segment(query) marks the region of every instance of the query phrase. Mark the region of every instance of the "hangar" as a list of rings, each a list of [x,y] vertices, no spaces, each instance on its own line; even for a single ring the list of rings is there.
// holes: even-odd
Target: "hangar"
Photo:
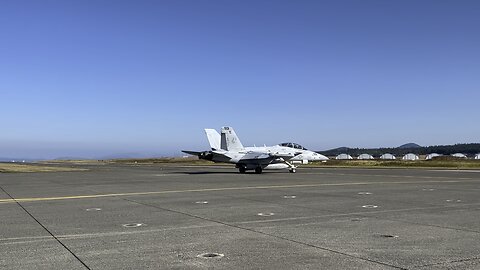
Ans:
[[[396,158],[393,154],[387,153],[382,155],[381,154],[380,159],[387,160],[395,160]]]
[[[371,160],[375,158],[371,155],[369,154],[368,154],[362,154],[358,156],[357,159],[360,160]]]
[[[354,158],[350,155],[346,154],[338,154],[340,155],[336,156],[336,160],[351,160]]]
[[[480,158],[480,153],[476,155],[475,158],[475,159],[479,160]]]
[[[412,153],[411,153],[404,155],[402,159],[403,160],[411,160],[409,161],[419,160],[419,157],[416,155]]]
[[[465,154],[461,153],[456,153],[451,155],[452,157],[461,158],[467,158],[467,156]]]
[[[425,159],[428,160],[430,160],[436,157],[441,156],[442,156],[442,155],[435,153],[430,153],[432,154],[428,154]]]

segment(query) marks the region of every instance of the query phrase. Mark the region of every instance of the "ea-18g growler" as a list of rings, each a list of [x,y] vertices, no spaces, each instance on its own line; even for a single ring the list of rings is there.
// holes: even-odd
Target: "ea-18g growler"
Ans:
[[[206,134],[212,150],[199,152],[193,151],[181,151],[188,154],[197,156],[201,159],[208,160],[215,162],[230,163],[235,164],[240,173],[244,173],[248,170],[253,170],[259,174],[265,169],[288,169],[290,173],[295,173],[297,168],[296,164],[305,164],[309,161],[324,161],[329,159],[325,156],[309,150],[296,143],[284,143],[272,146],[255,147],[244,147],[240,141],[232,127],[221,127],[221,135],[215,129],[205,129]]]

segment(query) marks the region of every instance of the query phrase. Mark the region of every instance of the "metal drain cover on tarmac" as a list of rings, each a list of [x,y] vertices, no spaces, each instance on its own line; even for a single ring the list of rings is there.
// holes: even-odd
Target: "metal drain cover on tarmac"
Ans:
[[[397,238],[400,236],[396,235],[385,234],[376,235],[379,237],[384,238]]]
[[[211,258],[220,258],[224,257],[224,254],[216,253],[205,253],[197,255],[197,257],[202,258],[210,259]]]

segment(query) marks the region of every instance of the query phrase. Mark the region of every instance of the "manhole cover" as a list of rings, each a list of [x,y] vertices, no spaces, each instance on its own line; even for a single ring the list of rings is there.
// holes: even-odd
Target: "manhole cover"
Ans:
[[[369,192],[360,192],[357,194],[362,195],[370,195],[373,193]]]
[[[205,253],[197,255],[197,257],[202,258],[210,259],[211,258],[220,258],[224,257],[224,254],[216,253]]]
[[[86,209],[86,211],[100,211],[103,209],[99,208],[90,208]]]
[[[292,199],[296,198],[296,195],[286,195],[282,197],[288,199]]]
[[[273,213],[269,212],[271,213],[259,213],[256,215],[261,216],[272,216],[275,214]]]
[[[374,208],[378,208],[378,206],[376,205],[363,205],[362,208],[373,209]]]
[[[133,228],[138,227],[146,225],[142,223],[131,223],[129,224],[125,224],[121,226],[128,228]]]
[[[386,234],[377,235],[380,237],[383,238],[397,238],[400,236],[394,235]]]
[[[194,202],[197,204],[208,204],[208,201],[196,201],[198,202]]]

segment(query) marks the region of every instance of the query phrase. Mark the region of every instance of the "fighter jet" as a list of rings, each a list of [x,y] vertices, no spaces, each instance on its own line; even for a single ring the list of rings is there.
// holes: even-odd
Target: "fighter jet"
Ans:
[[[235,164],[240,173],[244,173],[248,170],[253,170],[258,174],[262,173],[263,169],[289,169],[289,172],[295,173],[297,167],[293,164],[298,163],[306,164],[309,161],[321,161],[328,160],[327,157],[312,151],[310,151],[298,144],[294,143],[283,143],[275,146],[251,147],[244,147],[240,141],[232,127],[221,127],[221,135],[215,129],[205,129],[206,134],[212,150],[199,152],[193,151],[181,151],[188,154],[197,156],[201,159],[209,160],[214,162],[231,163]]]

